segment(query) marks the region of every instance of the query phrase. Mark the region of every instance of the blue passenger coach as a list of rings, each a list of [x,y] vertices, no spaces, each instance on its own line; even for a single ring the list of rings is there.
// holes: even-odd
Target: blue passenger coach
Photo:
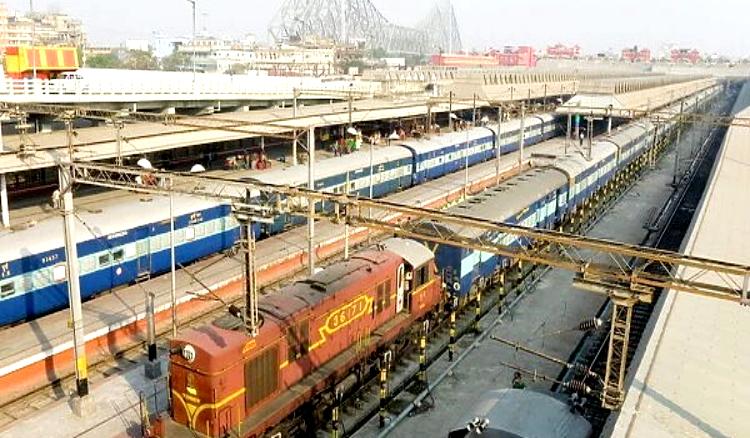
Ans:
[[[550,161],[541,160],[536,167],[512,178],[496,187],[472,197],[448,210],[453,213],[493,222],[501,222],[539,229],[554,229],[596,192],[614,178],[616,173],[623,170],[653,145],[656,126],[648,121],[632,123],[623,129],[618,129],[593,144],[590,151],[586,148],[572,150],[568,154],[555,157]],[[494,254],[446,245],[439,245],[436,251],[436,261],[443,274],[449,291],[463,299],[484,288],[495,272],[509,264],[509,260]],[[465,228],[455,225],[428,224],[427,227],[443,227],[444,231],[470,239],[480,239],[510,246],[527,246],[532,243],[514,236],[480,231],[474,228]],[[668,123],[660,128],[661,135],[675,127],[674,123]]]
[[[471,198],[449,209],[449,213],[495,222],[502,222],[538,228],[551,228],[556,221],[558,192],[568,183],[565,175],[555,168],[540,168],[528,171],[497,186]],[[507,263],[505,259],[494,254],[463,248],[440,244],[436,252],[436,262],[443,271],[447,286],[458,296],[465,297],[471,294],[478,288],[483,288],[485,283],[492,275],[495,270]],[[511,235],[480,231],[475,228],[467,228],[456,225],[436,225],[445,228],[450,233],[472,239],[479,238],[508,246],[526,245],[530,242],[523,242]]]
[[[167,271],[170,267],[169,221],[162,219],[169,214],[168,200],[155,196],[144,202],[121,204],[100,212],[77,212],[76,218],[81,294],[86,299],[101,291]],[[3,244],[0,248],[0,319],[0,326],[31,318],[68,305],[68,301],[62,219],[43,221],[29,228],[0,236]],[[238,238],[238,226],[229,214],[229,206],[182,197],[174,196],[175,220],[175,254],[177,263],[184,264],[231,247]]]
[[[128,196],[118,203],[107,204],[100,212],[78,212],[77,235],[82,298],[87,298],[115,287],[168,271],[170,267],[168,207],[166,198],[154,197],[147,202],[136,196]],[[380,197],[447,174],[463,167],[468,159],[470,165],[495,157],[497,140],[491,128],[473,128],[463,131],[433,136],[419,141],[395,142],[390,146],[376,148],[372,155],[372,176],[370,172],[371,160],[369,151],[365,150],[316,162],[314,189],[334,193],[369,196],[371,177],[373,184],[373,197]],[[68,305],[61,219],[43,220],[26,230],[0,231],[0,326],[30,319]],[[176,257],[178,263],[185,264],[232,247],[239,238],[239,227],[228,206],[175,195],[176,235]],[[236,173],[236,178],[270,184],[300,187],[307,187],[307,165],[301,165],[261,172]],[[560,131],[552,115],[527,117],[524,124],[526,144],[532,144],[555,135]],[[279,215],[269,224],[253,224],[253,232],[259,237],[276,234],[302,221],[299,217]],[[518,147],[520,120],[502,123],[501,153],[511,152]],[[260,192],[250,194],[265,202],[273,202],[272,195]]]

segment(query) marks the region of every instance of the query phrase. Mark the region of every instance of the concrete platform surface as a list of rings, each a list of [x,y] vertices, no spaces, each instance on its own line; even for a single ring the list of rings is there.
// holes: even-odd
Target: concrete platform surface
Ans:
[[[141,437],[141,429],[139,395],[143,393],[149,409],[153,412],[155,408],[163,409],[167,406],[166,393],[166,379],[150,380],[145,377],[144,368],[141,366],[124,373],[112,376],[91,386],[91,391],[85,403],[85,415],[81,417],[72,414],[72,404],[75,400],[72,396],[47,407],[37,415],[17,421],[10,428],[0,431],[0,438],[39,437],[54,437],[58,438],[77,437],[95,438],[104,437],[124,436]],[[162,363],[163,370],[167,364]]]

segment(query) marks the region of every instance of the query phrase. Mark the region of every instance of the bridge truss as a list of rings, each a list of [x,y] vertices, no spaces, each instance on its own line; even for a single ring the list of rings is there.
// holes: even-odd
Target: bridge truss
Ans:
[[[285,0],[267,30],[276,41],[294,41],[312,39],[327,39],[343,45],[363,42],[368,49],[383,49],[389,52],[424,54],[441,51],[452,51],[461,49],[461,41],[453,8],[449,0],[442,0],[434,5],[426,18],[414,28],[397,25],[389,22],[370,0]]]

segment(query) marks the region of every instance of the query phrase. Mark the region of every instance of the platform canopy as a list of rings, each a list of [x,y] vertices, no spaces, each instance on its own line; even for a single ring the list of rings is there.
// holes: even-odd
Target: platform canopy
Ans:
[[[716,85],[717,81],[712,78],[703,78],[633,91],[618,93],[613,90],[608,92],[603,89],[596,92],[580,92],[562,105],[557,108],[556,113],[563,115],[591,115],[600,117],[609,116],[620,118],[632,118],[641,116],[644,111],[658,110],[675,102],[688,98],[698,92]]]

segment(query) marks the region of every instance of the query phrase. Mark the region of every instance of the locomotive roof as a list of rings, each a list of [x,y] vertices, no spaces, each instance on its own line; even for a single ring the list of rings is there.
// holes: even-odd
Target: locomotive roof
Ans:
[[[278,293],[264,296],[259,300],[259,308],[277,319],[282,320],[306,308],[314,306],[322,301],[329,295],[337,291],[344,289],[351,284],[367,284],[367,278],[371,275],[372,265],[379,265],[395,259],[400,259],[400,255],[388,250],[367,250],[355,254],[348,260],[333,264],[305,279],[294,283],[281,289]]]
[[[383,244],[386,249],[400,256],[409,263],[412,267],[417,268],[422,266],[434,258],[434,255],[432,251],[424,245],[414,240],[401,238],[391,238],[384,241]]]
[[[208,324],[198,327],[192,327],[180,332],[171,342],[172,347],[183,348],[186,344],[194,347],[196,353],[193,363],[187,363],[179,354],[172,355],[171,360],[181,363],[190,368],[206,373],[210,373],[225,369],[227,365],[239,361],[242,357],[242,351],[250,340],[244,330],[228,330],[212,324]]]
[[[76,241],[80,243],[97,238],[104,237],[151,223],[169,220],[169,200],[165,196],[144,196],[137,197],[126,197],[124,202],[108,203],[106,208],[99,210],[76,209],[75,221]],[[62,216],[55,216],[40,221],[30,227],[18,230],[0,230],[0,263],[63,247],[64,243],[63,223]],[[178,216],[217,206],[221,204],[188,196],[174,195],[173,199],[174,215]],[[146,203],[139,199],[150,199]]]
[[[533,202],[537,200],[566,183],[568,179],[559,170],[549,167],[540,167],[525,172],[491,189],[486,190],[447,210],[451,213],[489,221],[506,221],[525,209]],[[445,227],[457,234],[467,237],[477,237],[485,232],[473,227],[465,227],[458,225],[450,224]]]

